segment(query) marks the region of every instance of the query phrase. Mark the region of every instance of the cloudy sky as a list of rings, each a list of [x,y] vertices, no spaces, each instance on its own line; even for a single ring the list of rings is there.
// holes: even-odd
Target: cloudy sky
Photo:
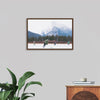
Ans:
[[[40,34],[43,32],[46,32],[52,29],[52,27],[56,26],[57,27],[64,27],[70,29],[72,29],[72,20],[34,20],[30,19],[29,21],[28,19],[28,31],[29,31]]]

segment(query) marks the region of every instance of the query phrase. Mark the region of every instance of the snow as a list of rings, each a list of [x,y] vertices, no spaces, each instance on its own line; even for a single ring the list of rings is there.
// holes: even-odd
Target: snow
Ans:
[[[72,49],[72,44],[59,44],[53,45],[55,44],[49,44],[44,47],[43,44],[36,44],[28,43],[28,49]]]

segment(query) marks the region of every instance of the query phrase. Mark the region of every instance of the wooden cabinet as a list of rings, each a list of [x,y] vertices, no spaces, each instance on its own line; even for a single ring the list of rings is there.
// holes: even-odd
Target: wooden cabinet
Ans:
[[[66,86],[66,92],[67,90],[66,94],[67,100],[100,100],[100,86]]]

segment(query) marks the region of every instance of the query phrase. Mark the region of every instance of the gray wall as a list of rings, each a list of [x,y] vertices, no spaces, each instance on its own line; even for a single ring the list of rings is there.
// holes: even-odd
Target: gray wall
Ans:
[[[66,98],[66,94],[65,85],[70,84],[73,80],[78,80],[83,77],[88,77],[88,80],[95,80],[96,84],[100,84],[100,51],[100,45],[99,47],[100,39],[100,8],[100,4],[99,0],[48,0],[0,0],[0,82],[11,82],[10,77],[6,69],[6,67],[10,68],[15,73],[18,78],[26,71],[31,70],[35,72],[36,74],[33,78],[34,80],[38,80],[42,82],[43,83],[43,87],[42,88],[39,86],[35,86],[31,87],[29,91],[33,90],[34,91],[36,92],[36,96],[34,100],[65,100]],[[43,18],[41,17],[46,18],[71,18],[69,17],[74,18],[74,50],[70,51],[27,51],[26,48],[26,18]],[[29,99],[29,100],[33,100],[33,99]]]

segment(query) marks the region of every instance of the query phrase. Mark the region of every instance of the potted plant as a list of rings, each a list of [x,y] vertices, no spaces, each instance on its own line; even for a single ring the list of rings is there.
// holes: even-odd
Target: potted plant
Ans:
[[[27,83],[26,82],[27,79],[36,74],[31,71],[28,71],[23,74],[24,75],[20,77],[17,83],[17,79],[15,75],[11,70],[7,68],[7,69],[9,72],[11,76],[12,80],[12,84],[6,83],[0,83],[0,89],[1,87],[0,96],[0,100],[26,100],[27,98],[35,96],[35,93],[27,93],[26,90],[30,85],[32,85],[36,84],[42,86],[42,83],[38,81],[31,81]],[[20,91],[22,88],[23,86],[23,91],[21,95],[20,97],[19,95]]]

